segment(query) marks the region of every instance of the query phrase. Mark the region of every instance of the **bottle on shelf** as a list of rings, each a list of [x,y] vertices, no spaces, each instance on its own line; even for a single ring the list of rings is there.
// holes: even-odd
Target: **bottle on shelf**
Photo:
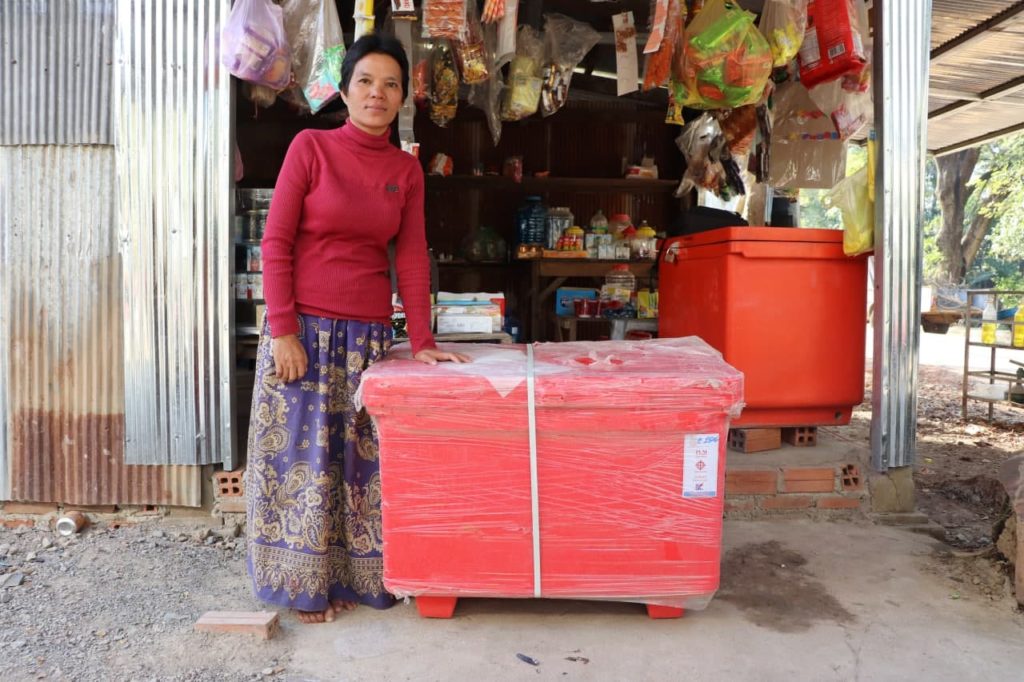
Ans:
[[[1013,325],[1012,345],[1016,348],[1024,348],[1024,301],[1020,301],[1017,311],[1013,318]]]
[[[981,343],[993,346],[996,342],[997,322],[997,313],[993,298],[989,297],[982,315],[981,338]]]
[[[544,244],[546,240],[546,227],[547,209],[544,205],[540,196],[533,195],[527,197],[525,202],[519,209],[517,213],[517,236],[520,244]]]
[[[553,207],[548,211],[547,218],[547,231],[546,248],[551,249],[557,249],[560,241],[565,232],[574,225],[574,217],[571,211],[568,207]]]

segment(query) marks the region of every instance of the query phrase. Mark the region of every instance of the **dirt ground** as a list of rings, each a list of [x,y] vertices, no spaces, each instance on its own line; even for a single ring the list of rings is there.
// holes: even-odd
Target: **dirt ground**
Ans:
[[[216,527],[217,519],[168,517],[137,523],[99,524],[72,538],[59,538],[42,522],[35,528],[0,529],[0,680],[166,680],[170,681],[343,679],[329,673],[313,675],[297,660],[294,636],[263,642],[251,638],[193,632],[192,623],[206,610],[258,610],[245,578],[242,530],[234,525]],[[989,605],[1002,615],[1014,610],[1008,566],[994,546],[994,533],[1007,513],[1007,501],[996,476],[1001,461],[1024,450],[1024,411],[999,407],[991,424],[977,404],[967,422],[960,421],[960,374],[947,368],[921,367],[919,390],[918,452],[915,467],[918,509],[945,528],[948,545],[937,545],[916,561],[922,575],[930,575],[950,600]],[[725,552],[722,565],[722,587],[712,604],[715,609],[737,609],[754,625],[794,636],[822,622],[855,631],[859,617],[835,597],[824,576],[810,571],[804,554],[768,539]],[[853,439],[868,437],[870,395],[842,437]],[[283,614],[290,628],[300,627],[289,614]],[[374,622],[379,629],[394,625]],[[370,612],[359,619],[377,618]]]

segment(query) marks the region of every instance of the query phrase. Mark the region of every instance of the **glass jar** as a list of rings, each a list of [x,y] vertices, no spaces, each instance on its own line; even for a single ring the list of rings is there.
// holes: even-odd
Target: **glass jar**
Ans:
[[[548,211],[547,218],[547,231],[546,248],[551,249],[557,249],[559,241],[563,235],[574,223],[574,216],[568,207],[553,207]]]
[[[648,260],[656,258],[656,250],[657,234],[655,230],[648,225],[646,221],[642,221],[631,242],[631,258],[638,260]]]

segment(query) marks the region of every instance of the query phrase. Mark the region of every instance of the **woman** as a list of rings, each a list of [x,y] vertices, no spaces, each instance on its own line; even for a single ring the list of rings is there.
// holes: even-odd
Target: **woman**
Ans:
[[[385,356],[390,346],[391,287],[386,245],[394,239],[396,268],[414,357],[425,363],[469,361],[464,355],[437,350],[430,332],[429,269],[424,227],[424,179],[418,161],[389,143],[389,131],[408,90],[408,63],[400,42],[390,37],[370,34],[353,43],[342,66],[342,95],[350,119],[339,130],[305,130],[295,137],[288,151],[276,185],[262,246],[267,313],[259,346],[249,441],[246,489],[248,498],[248,568],[258,599],[297,609],[302,622],[324,622],[360,603],[384,609],[394,602],[382,585],[380,483],[376,434],[367,415],[354,409],[352,398],[364,369]]]

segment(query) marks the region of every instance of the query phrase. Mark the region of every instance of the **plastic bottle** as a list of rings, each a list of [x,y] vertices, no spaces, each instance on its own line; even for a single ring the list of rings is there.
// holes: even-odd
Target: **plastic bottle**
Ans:
[[[992,345],[996,344],[997,318],[997,312],[992,298],[989,298],[982,315],[982,322],[981,343]]]
[[[630,298],[636,287],[636,277],[630,270],[628,265],[623,264],[613,266],[606,274],[605,279],[605,286],[603,290],[603,297],[609,300],[618,300],[624,303],[628,303]]]
[[[544,244],[546,239],[546,225],[547,209],[543,204],[540,196],[528,196],[525,202],[519,209],[517,213],[517,236],[519,243],[528,244]]]
[[[1017,348],[1024,348],[1024,300],[1018,305],[1018,309],[1013,319],[1014,324],[1012,341],[1012,345]]]
[[[593,232],[600,234],[608,232],[609,221],[600,208],[591,218],[589,222],[589,229]]]
[[[560,240],[566,230],[573,226],[574,222],[574,217],[571,211],[568,207],[553,207],[547,213],[547,232],[546,247],[549,249],[557,249]]]

